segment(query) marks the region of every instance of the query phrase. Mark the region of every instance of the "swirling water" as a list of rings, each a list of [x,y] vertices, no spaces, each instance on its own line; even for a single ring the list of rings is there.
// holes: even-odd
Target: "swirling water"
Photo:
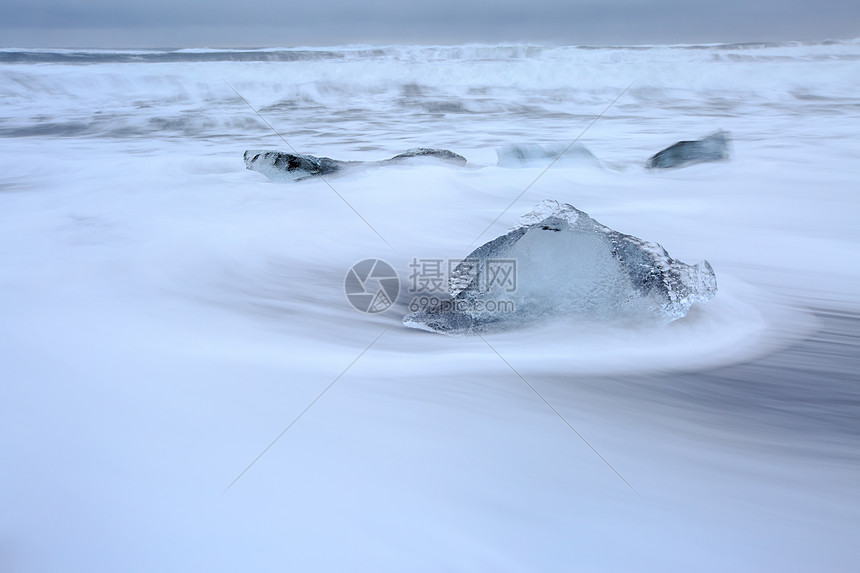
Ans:
[[[847,570],[857,562],[860,392],[858,388],[858,160],[860,44],[856,43],[607,47],[488,46],[368,46],[251,50],[0,50],[0,393],[4,462],[0,468],[0,564],[4,570],[510,570]],[[455,260],[503,232],[544,197],[570,203],[618,231],[660,243],[681,261],[710,260],[718,276],[719,295],[668,326],[554,322],[482,338],[449,339],[402,328],[413,260]],[[412,147],[448,148],[470,159],[466,167],[426,164],[361,169],[323,180],[279,185],[243,168],[245,148],[278,148],[348,160],[381,160]],[[352,309],[342,289],[350,265],[371,256],[386,259],[402,276],[402,296],[388,312],[370,316]],[[731,160],[658,173],[644,169],[645,159],[678,140],[698,138],[720,129],[732,134]],[[513,145],[565,146],[582,134],[580,141],[599,161],[499,167],[495,150]],[[221,492],[334,380],[334,384],[225,494]]]

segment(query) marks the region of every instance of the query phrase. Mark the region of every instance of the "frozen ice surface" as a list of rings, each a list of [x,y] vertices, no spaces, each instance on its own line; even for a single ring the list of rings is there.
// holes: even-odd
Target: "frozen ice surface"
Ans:
[[[246,169],[259,172],[274,181],[299,181],[312,177],[329,174],[342,170],[347,167],[361,164],[374,165],[382,165],[401,162],[412,159],[429,157],[458,165],[465,165],[467,161],[464,157],[449,150],[426,148],[413,148],[386,160],[373,162],[347,161],[340,161],[325,157],[319,157],[311,155],[290,153],[268,150],[246,150],[243,155]]]
[[[716,276],[708,261],[693,266],[672,259],[662,246],[611,230],[571,205],[545,199],[512,230],[474,250],[451,274],[449,288],[451,297],[430,308],[409,314],[404,319],[405,326],[452,335],[510,329],[542,319],[565,315],[602,320],[629,319],[667,322],[684,317],[693,303],[709,301],[717,292]]]
[[[499,167],[516,167],[545,166],[555,160],[563,164],[576,164],[599,165],[601,161],[586,147],[580,143],[575,143],[567,149],[561,144],[554,145],[520,144],[508,145],[496,149]]]
[[[657,153],[648,160],[647,167],[652,168],[667,168],[680,167],[701,162],[726,160],[729,156],[728,147],[729,135],[723,131],[718,131],[700,140],[690,141],[681,141]]]

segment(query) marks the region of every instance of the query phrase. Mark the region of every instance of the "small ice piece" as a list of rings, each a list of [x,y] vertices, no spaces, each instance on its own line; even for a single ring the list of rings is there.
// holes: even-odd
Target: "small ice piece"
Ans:
[[[536,144],[518,144],[501,147],[496,149],[498,159],[497,166],[509,168],[514,167],[545,166],[558,158],[558,161],[566,164],[574,163],[599,166],[600,162],[594,154],[583,145],[579,143],[575,143],[566,150],[564,145],[558,145],[544,146]]]
[[[649,158],[646,164],[647,168],[667,168],[680,167],[696,163],[726,160],[729,156],[728,143],[730,138],[728,132],[718,131],[700,140],[690,141],[681,141],[661,151]]]
[[[375,162],[341,161],[325,157],[268,150],[246,150],[243,156],[246,169],[259,172],[274,181],[299,181],[312,177],[330,174],[341,171],[348,167],[362,164],[376,166],[403,162],[411,159],[429,157],[459,165],[465,165],[467,161],[464,157],[448,150],[425,148],[417,148],[408,150],[389,159]]]
[[[693,303],[707,301],[717,293],[716,277],[708,261],[691,265],[672,259],[662,246],[614,231],[568,204],[546,199],[509,232],[479,247],[454,269],[449,278],[449,296],[435,306],[406,315],[403,320],[406,326],[449,335],[458,335],[507,330],[552,317],[569,316],[582,319],[668,322],[684,317]]]
[[[466,158],[449,150],[429,148],[415,148],[410,149],[387,160],[375,163],[379,164],[384,163],[398,162],[410,159],[428,157],[437,159],[460,166],[464,166],[467,162]]]
[[[312,155],[287,153],[278,151],[254,150],[247,150],[243,153],[246,169],[256,171],[266,176],[270,179],[278,181],[299,181],[311,177],[333,173],[342,169],[346,166],[347,162],[334,160],[327,157],[317,157]]]

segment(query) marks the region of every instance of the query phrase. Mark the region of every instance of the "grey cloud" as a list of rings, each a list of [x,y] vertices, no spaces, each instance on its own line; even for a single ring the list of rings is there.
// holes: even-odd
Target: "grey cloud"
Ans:
[[[5,46],[14,39],[42,45],[73,43],[75,37],[106,42],[112,37],[129,46],[156,42],[162,45],[293,45],[297,43],[328,44],[351,42],[453,42],[544,41],[564,43],[658,43],[850,38],[860,36],[860,16],[853,2],[846,0],[797,0],[756,2],[737,0],[716,1],[688,0],[577,0],[564,2],[556,0],[490,1],[437,0],[433,2],[370,0],[359,3],[337,0],[314,2],[248,0],[243,2],[189,0],[177,2],[158,0],[136,5],[104,0],[82,0],[74,4],[52,0],[11,1],[5,4],[2,31]]]

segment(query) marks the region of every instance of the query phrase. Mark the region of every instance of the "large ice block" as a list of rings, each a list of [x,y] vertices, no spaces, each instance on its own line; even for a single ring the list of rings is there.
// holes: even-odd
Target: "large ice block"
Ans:
[[[545,319],[562,316],[597,320],[670,321],[684,317],[693,303],[710,300],[717,292],[716,275],[707,260],[693,266],[672,259],[662,246],[612,230],[570,205],[546,200],[509,232],[477,248],[449,276],[449,297],[433,307],[409,314],[402,319],[406,326],[452,335],[507,330]]]

